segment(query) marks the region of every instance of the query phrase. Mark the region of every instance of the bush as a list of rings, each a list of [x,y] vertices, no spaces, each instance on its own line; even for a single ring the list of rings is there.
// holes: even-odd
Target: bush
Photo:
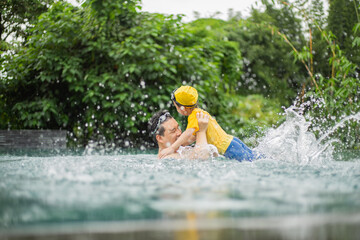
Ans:
[[[229,79],[229,75],[237,74],[241,71],[227,71],[238,67],[230,64],[238,64],[241,55],[231,46],[220,43],[212,39],[197,38],[182,25],[180,17],[166,17],[160,14],[138,14],[138,1],[94,1],[87,2],[82,8],[77,8],[65,3],[59,2],[53,5],[48,12],[41,15],[37,25],[32,30],[27,45],[14,54],[7,55],[4,67],[6,75],[0,82],[2,104],[6,107],[6,113],[2,113],[1,128],[55,129],[67,129],[72,137],[71,145],[85,145],[90,141],[122,146],[146,145],[151,142],[146,133],[147,121],[153,113],[161,108],[170,108],[170,93],[181,84],[192,84],[209,88],[223,79]]]

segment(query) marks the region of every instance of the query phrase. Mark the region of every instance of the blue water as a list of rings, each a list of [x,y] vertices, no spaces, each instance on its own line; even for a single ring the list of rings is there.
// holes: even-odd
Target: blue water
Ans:
[[[31,151],[24,151],[20,153],[0,153],[0,232],[11,232],[26,228],[35,229],[37,233],[51,226],[84,223],[88,224],[134,222],[148,221],[152,222],[195,218],[201,221],[223,219],[239,220],[235,228],[248,224],[254,220],[250,228],[272,225],[274,217],[279,223],[276,228],[280,228],[291,219],[295,227],[306,223],[317,227],[321,221],[324,226],[330,226],[325,232],[335,233],[332,227],[333,222],[343,223],[359,235],[360,219],[360,151],[335,152],[331,145],[332,139],[317,138],[307,130],[309,123],[292,111],[288,119],[278,128],[269,130],[260,141],[256,149],[267,157],[253,162],[240,162],[219,157],[207,160],[173,160],[167,159],[159,160],[154,152],[150,154],[143,152],[133,153],[115,152],[109,153],[93,151],[91,147],[76,153],[61,151],[50,153]],[[296,235],[293,239],[319,238],[313,235]],[[357,239],[351,231],[347,238]],[[327,239],[333,236],[324,234],[321,239]],[[229,227],[228,222],[223,223],[222,228]],[[341,226],[337,229],[344,229],[349,232],[347,228]],[[154,225],[152,229],[163,225]],[[302,228],[298,231],[303,234]]]
[[[188,212],[192,212],[203,218],[284,216],[314,214],[335,214],[360,213],[360,157],[346,161],[332,161],[326,164],[312,164],[305,165],[268,159],[259,160],[251,163],[245,163],[219,158],[207,161],[173,160],[158,160],[155,155],[138,154],[134,155],[47,156],[39,157],[13,156],[5,155],[0,157],[0,226],[4,228],[38,223],[86,221],[133,220],[145,219],[182,218]]]

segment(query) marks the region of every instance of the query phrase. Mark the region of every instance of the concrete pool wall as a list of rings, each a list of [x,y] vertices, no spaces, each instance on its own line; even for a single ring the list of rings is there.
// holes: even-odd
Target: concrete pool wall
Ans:
[[[55,148],[60,149],[66,149],[66,139],[67,131],[63,130],[0,130],[0,149],[22,149],[26,148],[37,149],[51,149]]]

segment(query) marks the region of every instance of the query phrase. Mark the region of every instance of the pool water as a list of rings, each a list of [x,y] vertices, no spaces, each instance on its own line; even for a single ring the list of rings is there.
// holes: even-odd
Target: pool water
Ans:
[[[69,155],[44,156],[40,157],[3,155],[0,159],[0,225],[1,229],[12,229],[40,224],[103,221],[161,220],[165,219],[178,220],[185,219],[190,213],[200,219],[234,219],[300,216],[349,215],[360,214],[360,157],[346,161],[332,161],[325,164],[302,164],[264,159],[252,162],[240,162],[219,158],[207,161],[173,160],[158,160],[154,154],[138,154],[136,155],[89,155],[85,156]]]
[[[36,239],[136,239],[231,239],[248,238],[271,239],[360,239],[360,152],[355,151],[335,153],[323,143],[319,142],[302,127],[306,123],[292,119],[287,121],[275,131],[270,131],[261,141],[257,149],[265,154],[265,158],[250,162],[240,162],[220,157],[208,160],[159,160],[155,153],[130,154],[116,152],[104,154],[88,151],[82,153],[60,152],[55,153],[32,152],[16,154],[2,153],[0,157],[0,239],[27,239],[32,236]]]

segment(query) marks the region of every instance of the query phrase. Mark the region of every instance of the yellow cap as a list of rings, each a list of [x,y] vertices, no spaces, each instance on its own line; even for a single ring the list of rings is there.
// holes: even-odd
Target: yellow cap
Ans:
[[[173,94],[175,102],[176,102],[181,105],[189,107],[192,107],[196,105],[198,98],[198,93],[196,89],[190,86],[181,86],[181,87],[175,90]]]

